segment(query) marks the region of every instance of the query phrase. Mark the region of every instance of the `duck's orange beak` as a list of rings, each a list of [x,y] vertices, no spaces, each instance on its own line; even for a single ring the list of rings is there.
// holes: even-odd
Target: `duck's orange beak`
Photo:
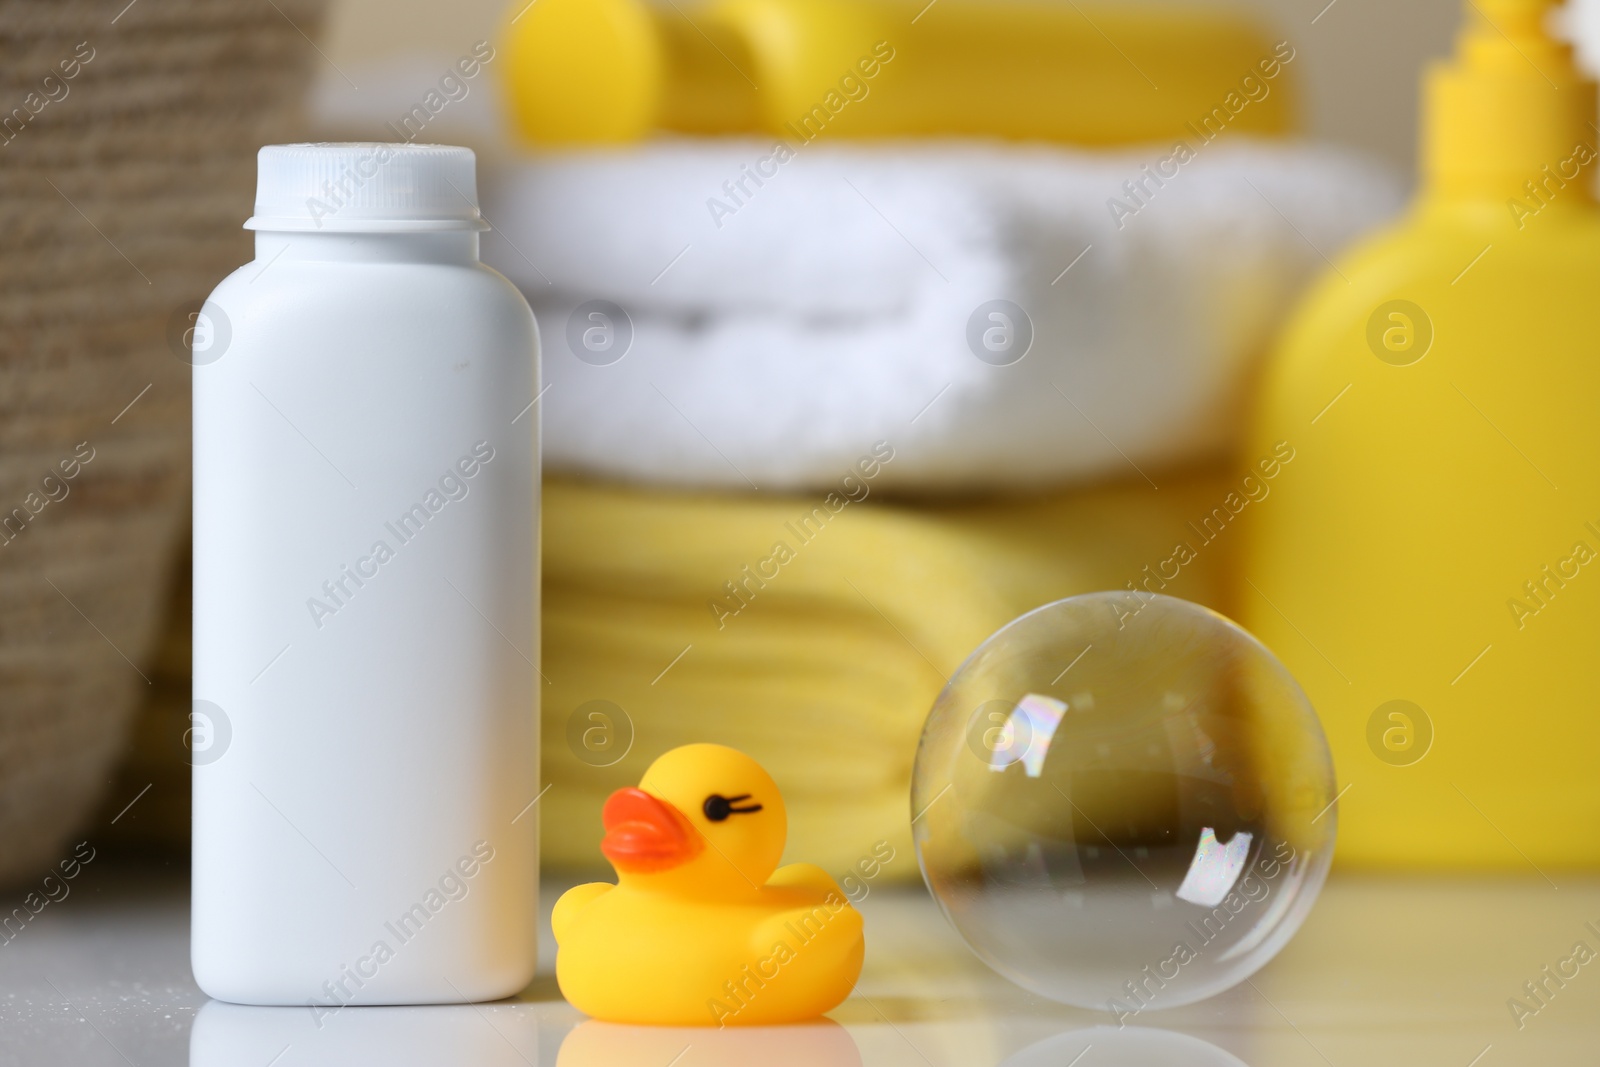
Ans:
[[[702,846],[699,836],[685,818],[672,806],[638,788],[628,787],[617,790],[609,797],[602,810],[602,820],[606,833],[601,843],[601,851],[619,871],[658,872],[678,866],[697,855]]]

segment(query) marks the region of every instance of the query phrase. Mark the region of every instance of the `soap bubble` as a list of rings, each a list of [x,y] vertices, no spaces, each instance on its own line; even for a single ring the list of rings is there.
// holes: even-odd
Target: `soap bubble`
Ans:
[[[1079,1007],[1107,1010],[1123,1026],[1142,1013],[1199,1001],[1241,982],[1269,961],[1297,930],[1317,896],[1331,861],[1337,819],[1332,763],[1315,712],[1290,674],[1262,644],[1219,614],[1168,596],[1129,592],[1078,596],[1034,610],[992,635],[956,672],[929,715],[918,751],[912,788],[913,838],[927,886],[970,947],[996,971],[1031,991]]]

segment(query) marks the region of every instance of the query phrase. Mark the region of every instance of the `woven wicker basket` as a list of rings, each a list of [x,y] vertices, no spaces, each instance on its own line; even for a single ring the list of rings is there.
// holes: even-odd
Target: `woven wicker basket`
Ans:
[[[107,827],[86,825],[100,802],[114,815],[135,796],[106,796],[113,764],[126,742],[132,712],[151,688],[152,664],[187,518],[189,419],[188,369],[168,340],[184,311],[250,255],[250,239],[239,227],[252,201],[255,149],[266,141],[293,139],[296,106],[310,63],[321,62],[305,34],[316,33],[319,0],[142,0],[123,8],[97,0],[0,2],[0,380],[0,882],[40,876],[59,859],[71,834],[93,837]]]

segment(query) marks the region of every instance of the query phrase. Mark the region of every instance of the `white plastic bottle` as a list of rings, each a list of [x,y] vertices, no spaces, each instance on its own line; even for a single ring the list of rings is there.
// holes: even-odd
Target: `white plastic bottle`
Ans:
[[[320,1022],[346,1005],[486,1000],[517,993],[533,977],[537,904],[537,664],[538,336],[528,304],[506,279],[480,263],[474,155],[462,147],[329,143],[262,148],[255,217],[256,259],[220,283],[197,318],[194,363],[193,972],[203,991],[237,1003],[311,1005]]]

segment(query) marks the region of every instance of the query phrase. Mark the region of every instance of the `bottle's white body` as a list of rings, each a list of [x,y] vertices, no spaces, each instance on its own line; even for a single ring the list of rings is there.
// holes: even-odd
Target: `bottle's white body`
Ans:
[[[260,233],[256,260],[222,282],[207,305],[215,352],[194,367],[194,674],[197,728],[208,732],[194,759],[192,966],[207,994],[240,1003],[341,1005],[482,1000],[514,994],[533,977],[537,907],[538,483],[537,334],[527,303],[503,277],[477,263],[477,232],[414,234]]]

